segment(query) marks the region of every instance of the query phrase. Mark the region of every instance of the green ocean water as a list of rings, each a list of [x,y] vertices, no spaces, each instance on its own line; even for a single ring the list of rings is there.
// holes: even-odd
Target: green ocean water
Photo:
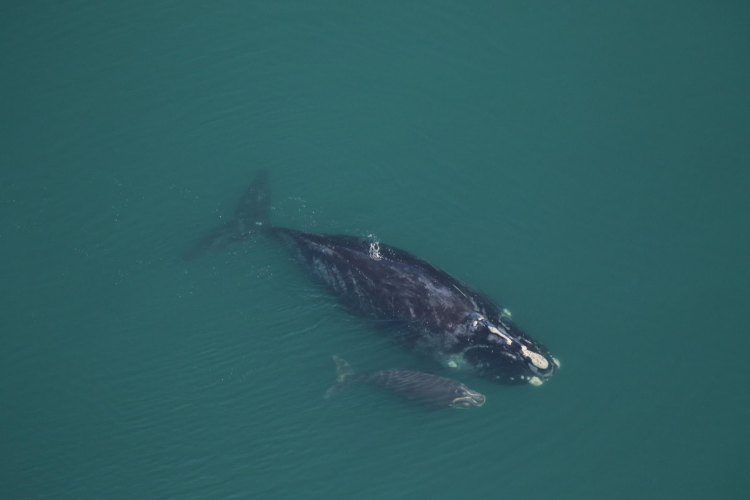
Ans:
[[[204,2],[166,0],[153,2],[42,1],[0,3],[0,339],[0,499],[216,499],[301,498],[746,499],[750,488],[748,337],[750,209],[750,8],[742,2],[340,2],[332,1]],[[178,257],[194,240],[230,217],[241,192],[262,167],[271,171],[274,223],[303,230],[372,237],[423,257],[510,308],[516,321],[562,361],[560,373],[541,387],[504,387],[464,374],[457,377],[489,398],[481,409],[435,412],[363,386],[323,400],[335,376],[331,355],[337,353],[362,372],[387,368],[436,369],[430,363],[393,344],[367,321],[349,314],[273,242],[258,239],[185,263]]]

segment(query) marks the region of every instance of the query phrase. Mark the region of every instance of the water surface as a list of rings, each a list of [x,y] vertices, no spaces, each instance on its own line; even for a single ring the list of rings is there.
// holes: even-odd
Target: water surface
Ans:
[[[428,5],[395,3],[163,1],[114,4],[80,1],[6,4],[0,8],[0,114],[0,277],[2,284],[0,371],[0,499],[261,498],[743,498],[748,486],[749,407],[744,354],[747,350],[749,169],[749,9],[736,4],[627,2],[610,5],[438,1]],[[433,412],[361,387],[330,401],[321,397],[335,378],[331,354],[342,355],[358,369],[436,369],[392,344],[367,322],[348,314],[272,242],[256,240],[186,264],[178,256],[194,239],[232,215],[233,204],[260,167],[272,172],[274,223],[305,230],[368,236],[411,251],[501,301],[528,333],[548,346],[563,363],[558,375],[542,387],[504,387],[463,375],[460,379],[489,398],[479,410]]]

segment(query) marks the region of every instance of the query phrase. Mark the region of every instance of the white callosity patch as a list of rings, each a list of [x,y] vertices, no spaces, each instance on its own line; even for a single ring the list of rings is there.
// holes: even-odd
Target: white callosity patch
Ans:
[[[543,384],[543,379],[542,381],[539,377],[533,376],[522,376],[524,375],[517,377],[521,380],[525,380],[530,384],[534,386],[539,386]],[[510,380],[515,380],[515,378],[510,376]]]
[[[558,369],[562,366],[561,365],[560,361],[556,358],[553,357],[553,361],[557,367]]]
[[[488,328],[490,332],[504,338],[507,344],[510,345],[512,344],[512,339],[507,335],[502,332],[497,328],[495,326],[489,325],[488,324]]]
[[[535,352],[529,351],[526,346],[522,346],[522,352],[524,356],[531,360],[532,364],[538,368],[544,370],[549,367],[549,363],[547,359],[543,356]]]
[[[468,371],[473,368],[467,361],[462,354],[453,354],[443,360],[446,366],[452,369],[460,371]]]

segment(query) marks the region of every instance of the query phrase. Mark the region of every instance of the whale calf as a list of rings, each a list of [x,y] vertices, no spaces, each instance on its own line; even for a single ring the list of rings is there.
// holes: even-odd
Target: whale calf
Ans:
[[[337,372],[337,383],[329,389],[326,394],[327,398],[355,382],[360,382],[375,385],[397,393],[410,399],[426,403],[436,408],[454,408],[461,409],[482,406],[486,399],[484,395],[470,389],[463,384],[451,379],[417,371],[401,370],[389,370],[366,373],[355,373],[347,362],[338,356],[333,356]]]
[[[270,221],[270,203],[269,174],[266,170],[259,172],[242,197],[231,220],[214,229],[189,248],[182,257],[189,260],[255,236],[269,237],[285,244],[317,280],[325,284],[334,295],[354,313],[378,320],[393,339],[407,348],[431,357],[446,367],[462,371],[470,371],[499,383],[540,385],[556,373],[560,365],[546,347],[523,332],[500,307],[484,295],[424,260],[406,251],[370,239],[344,235],[317,234],[272,225]]]

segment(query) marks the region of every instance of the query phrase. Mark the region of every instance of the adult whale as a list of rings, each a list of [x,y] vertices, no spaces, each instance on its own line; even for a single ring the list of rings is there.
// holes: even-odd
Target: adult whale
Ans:
[[[482,294],[422,259],[402,250],[369,239],[343,235],[316,234],[270,225],[269,175],[265,170],[258,174],[242,197],[231,220],[216,228],[195,243],[182,257],[188,260],[260,234],[285,242],[312,273],[355,313],[385,321],[392,336],[403,345],[432,357],[447,367],[469,371],[501,383],[539,385],[550,378],[559,368],[559,363],[544,346],[521,331],[499,307]]]

